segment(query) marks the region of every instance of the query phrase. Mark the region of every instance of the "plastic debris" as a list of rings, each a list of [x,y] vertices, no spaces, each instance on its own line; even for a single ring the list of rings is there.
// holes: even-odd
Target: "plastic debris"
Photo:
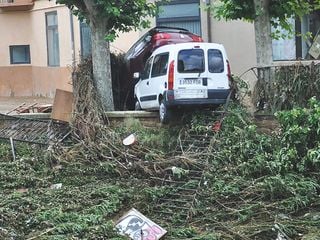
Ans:
[[[62,183],[58,183],[56,184],[52,184],[50,187],[50,189],[61,189],[62,187]]]
[[[157,240],[164,236],[167,232],[167,231],[146,217],[137,210],[133,208],[132,209],[119,219],[115,226],[118,231],[121,235],[130,237],[130,239],[157,239]]]
[[[136,138],[135,134],[131,134],[123,140],[123,145],[128,146],[135,144],[137,142],[137,138]]]

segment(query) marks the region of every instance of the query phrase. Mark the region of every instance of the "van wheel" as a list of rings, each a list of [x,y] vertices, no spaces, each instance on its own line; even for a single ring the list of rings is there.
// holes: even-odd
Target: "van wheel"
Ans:
[[[142,110],[141,106],[138,100],[136,98],[135,107],[136,112],[137,111]]]
[[[170,121],[171,117],[171,112],[164,103],[164,102],[165,101],[161,100],[159,109],[159,113],[160,121],[161,123],[166,124]]]

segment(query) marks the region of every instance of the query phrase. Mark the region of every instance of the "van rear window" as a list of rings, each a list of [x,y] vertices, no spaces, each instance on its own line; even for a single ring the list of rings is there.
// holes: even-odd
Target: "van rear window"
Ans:
[[[204,53],[202,49],[189,49],[187,50],[181,50],[178,55],[178,72],[183,73],[199,73],[204,72]]]
[[[209,49],[208,52],[208,60],[209,72],[214,73],[220,73],[224,72],[224,65],[223,56],[220,50],[214,49]]]

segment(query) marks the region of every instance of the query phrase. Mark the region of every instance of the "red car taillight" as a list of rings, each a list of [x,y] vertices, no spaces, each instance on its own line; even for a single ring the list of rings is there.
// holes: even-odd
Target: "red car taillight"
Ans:
[[[168,82],[168,90],[173,90],[174,80],[174,60],[172,60],[169,66]]]
[[[195,42],[203,42],[203,39],[199,36],[195,35],[191,35],[192,40]]]
[[[166,39],[170,39],[171,37],[171,35],[167,33],[158,33],[154,35],[153,38],[156,42],[156,40]]]

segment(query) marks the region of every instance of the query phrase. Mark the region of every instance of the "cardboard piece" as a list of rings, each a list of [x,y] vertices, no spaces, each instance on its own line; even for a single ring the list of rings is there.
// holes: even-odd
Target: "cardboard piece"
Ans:
[[[120,218],[116,224],[116,227],[119,233],[124,236],[127,236],[134,240],[157,240],[164,236],[167,232],[167,231],[146,217],[137,210],[133,208],[132,209],[125,214],[125,215]]]
[[[68,122],[72,121],[71,120],[72,109],[73,101],[73,93],[71,92],[59,89],[56,89],[56,92],[53,105],[51,117],[52,119]]]

